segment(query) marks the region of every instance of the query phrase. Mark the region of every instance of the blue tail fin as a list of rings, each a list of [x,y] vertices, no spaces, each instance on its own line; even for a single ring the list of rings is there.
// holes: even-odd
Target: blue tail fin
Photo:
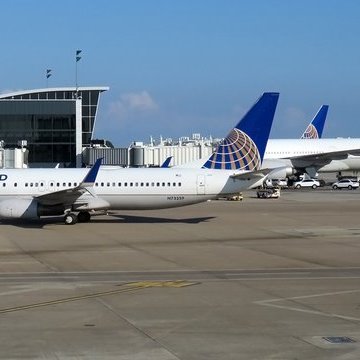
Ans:
[[[317,139],[322,137],[322,134],[328,110],[329,105],[322,105],[321,107],[311,122],[308,126],[305,131],[301,137],[301,139]]]
[[[163,168],[168,168],[173,157],[174,156],[170,156],[168,157],[167,157],[160,167]]]
[[[216,149],[215,151],[205,163],[202,168],[217,169],[240,170],[247,170],[251,171],[260,169],[274,116],[278,100],[279,93],[264,93],[241,120]]]

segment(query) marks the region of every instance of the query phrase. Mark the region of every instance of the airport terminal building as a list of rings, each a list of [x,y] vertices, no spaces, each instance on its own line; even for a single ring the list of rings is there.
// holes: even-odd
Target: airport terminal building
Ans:
[[[59,163],[64,166],[71,167],[82,167],[82,152],[84,147],[89,147],[96,121],[96,117],[101,93],[107,91],[110,87],[57,87],[0,94],[0,140],[4,141],[6,147],[16,147],[19,140],[26,140],[29,153],[29,167],[52,167]]]

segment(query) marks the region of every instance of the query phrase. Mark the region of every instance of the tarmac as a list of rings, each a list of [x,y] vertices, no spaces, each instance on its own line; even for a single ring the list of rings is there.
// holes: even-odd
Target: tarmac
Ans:
[[[114,212],[92,218],[92,222],[66,226],[61,218],[47,218],[32,222],[0,221],[0,359],[90,359],[153,360],[324,359],[351,360],[360,358],[360,191],[320,189],[316,190],[283,190],[279,199],[257,199],[254,191],[245,192],[243,201],[214,201],[182,208],[141,212]]]

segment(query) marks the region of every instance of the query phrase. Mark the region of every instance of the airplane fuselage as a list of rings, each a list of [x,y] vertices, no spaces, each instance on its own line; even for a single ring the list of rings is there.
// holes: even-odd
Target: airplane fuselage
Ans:
[[[360,138],[333,138],[331,139],[269,139],[268,141],[264,158],[263,167],[266,167],[272,164],[277,167],[281,166],[281,162],[286,166],[292,166],[291,158],[297,158],[301,156],[314,155],[349,150],[360,149]],[[322,164],[320,160],[318,165],[304,162],[302,167],[312,166],[316,167],[317,172],[336,172],[348,170],[353,171],[360,171],[360,156],[351,155],[345,156],[335,156],[325,164]],[[301,160],[297,160],[297,163],[301,163]],[[276,162],[276,160],[280,160],[280,162]]]
[[[233,173],[232,171],[204,169],[160,169],[126,168],[128,169],[100,169],[93,187],[91,188],[96,197],[104,201],[104,205],[99,207],[118,210],[155,209],[177,207],[201,202],[216,198],[221,195],[235,193],[255,185],[260,180],[256,179],[234,179],[230,177]],[[77,187],[89,169],[2,169],[0,173],[0,202],[6,199],[31,199],[48,193],[60,191]],[[93,196],[89,193],[85,193],[75,202],[74,206],[92,200]]]
[[[267,159],[273,159],[294,157],[304,155],[319,154],[336,151],[347,150],[360,149],[360,139],[354,138],[335,138],[331,139],[269,139],[267,145],[264,158]]]

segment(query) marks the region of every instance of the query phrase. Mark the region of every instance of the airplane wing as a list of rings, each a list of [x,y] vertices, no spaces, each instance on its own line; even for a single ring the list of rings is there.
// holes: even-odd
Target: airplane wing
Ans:
[[[304,155],[293,157],[285,158],[290,160],[294,167],[302,168],[307,167],[321,167],[328,164],[333,160],[339,160],[346,159],[350,155],[355,155],[360,156],[360,149],[353,149],[351,150],[346,150],[327,152],[318,154]]]
[[[35,197],[39,204],[50,206],[55,205],[63,204],[67,205],[72,204],[81,196],[85,193],[88,193],[94,197],[97,195],[93,193],[91,189],[94,184],[101,164],[102,158],[99,158],[92,167],[87,174],[83,180],[78,186],[71,188],[63,190],[53,192]]]

